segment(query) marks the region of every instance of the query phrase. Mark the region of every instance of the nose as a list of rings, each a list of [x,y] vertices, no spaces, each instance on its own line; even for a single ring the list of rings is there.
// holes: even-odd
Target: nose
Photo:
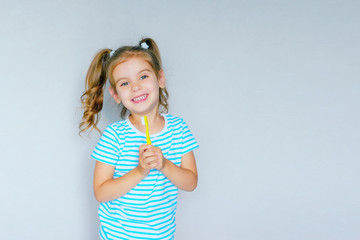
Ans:
[[[135,92],[140,90],[141,88],[140,84],[134,83],[132,85],[132,91]]]

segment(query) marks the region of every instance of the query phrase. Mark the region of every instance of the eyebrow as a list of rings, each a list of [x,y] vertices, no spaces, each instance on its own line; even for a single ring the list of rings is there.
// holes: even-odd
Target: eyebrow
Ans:
[[[120,81],[122,81],[127,79],[129,78],[123,77],[121,78],[119,78],[115,80],[115,84],[116,84]],[[143,69],[136,74],[139,75],[143,72],[148,71],[146,72],[151,72],[151,70],[150,70],[146,68],[144,69]]]

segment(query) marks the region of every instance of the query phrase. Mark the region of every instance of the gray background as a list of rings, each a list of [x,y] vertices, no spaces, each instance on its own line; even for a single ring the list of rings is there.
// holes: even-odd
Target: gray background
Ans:
[[[77,127],[82,115],[79,99],[84,89],[84,78],[89,64],[96,51],[103,47],[116,48],[125,44],[135,44],[145,35],[155,39],[160,47],[170,94],[170,114],[184,117],[202,148],[195,152],[199,171],[199,185],[194,193],[181,192],[179,198],[176,239],[196,239],[293,240],[314,239],[319,240],[360,239],[360,192],[359,187],[360,73],[359,66],[360,46],[360,6],[359,1],[162,1],[84,1],[24,1],[1,1],[0,10],[1,138],[0,185],[1,212],[0,219],[1,239],[16,239],[91,240],[98,239],[97,203],[92,194],[92,178],[94,162],[89,156],[99,137],[96,133],[79,137]],[[119,119],[119,111],[107,93],[100,128]]]

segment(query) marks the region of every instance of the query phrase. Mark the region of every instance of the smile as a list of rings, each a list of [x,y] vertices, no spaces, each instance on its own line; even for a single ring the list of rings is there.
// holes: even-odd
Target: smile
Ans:
[[[132,99],[132,100],[134,103],[138,103],[142,102],[146,100],[148,96],[148,94],[144,94],[144,95],[139,96]]]

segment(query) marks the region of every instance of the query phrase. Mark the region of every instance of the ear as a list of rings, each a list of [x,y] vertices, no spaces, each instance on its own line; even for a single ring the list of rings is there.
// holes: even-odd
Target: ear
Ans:
[[[116,103],[120,104],[121,100],[116,91],[117,90],[114,90],[110,85],[109,90],[110,95],[114,98],[114,99]]]
[[[165,75],[163,70],[160,70],[159,72],[159,76],[158,81],[160,89],[161,88],[165,88],[166,84],[166,80]]]

